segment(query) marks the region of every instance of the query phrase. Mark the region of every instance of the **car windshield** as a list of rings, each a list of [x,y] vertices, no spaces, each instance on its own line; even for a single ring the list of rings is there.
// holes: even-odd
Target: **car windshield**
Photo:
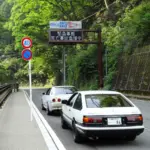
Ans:
[[[118,94],[114,95],[106,94],[93,94],[91,95],[85,95],[85,99],[87,108],[95,108],[110,107],[132,107],[132,105],[128,102],[120,95]]]
[[[75,87],[59,87],[55,88],[55,94],[72,94],[77,91]]]

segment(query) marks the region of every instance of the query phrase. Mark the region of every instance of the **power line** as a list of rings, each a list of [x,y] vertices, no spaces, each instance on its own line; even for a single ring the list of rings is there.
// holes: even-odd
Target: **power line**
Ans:
[[[96,2],[95,2],[93,6],[91,7],[93,7],[98,3],[101,1],[99,0]]]
[[[95,15],[95,14],[99,12],[98,10],[97,12],[96,12],[93,14],[85,18],[84,18],[81,20],[79,21],[83,21]]]

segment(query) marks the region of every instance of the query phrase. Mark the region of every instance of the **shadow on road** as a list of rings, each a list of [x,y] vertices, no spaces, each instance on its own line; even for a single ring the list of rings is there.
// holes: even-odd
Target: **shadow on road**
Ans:
[[[100,139],[96,139],[98,140],[93,139],[95,140],[91,139],[87,139],[85,143],[81,143],[84,144],[88,145],[101,146],[107,146],[122,145],[128,145],[129,144],[130,146],[132,142],[133,144],[133,146],[136,141],[129,142],[122,139],[120,139],[106,138],[105,139],[103,138]]]

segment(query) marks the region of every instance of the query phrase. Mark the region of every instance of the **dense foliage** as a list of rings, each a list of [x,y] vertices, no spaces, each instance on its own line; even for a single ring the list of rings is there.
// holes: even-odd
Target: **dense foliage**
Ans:
[[[115,25],[116,26],[110,25],[106,27],[103,27],[103,37],[105,40],[105,44],[109,52],[108,57],[109,55],[109,67],[108,65],[109,71],[109,75],[107,79],[108,86],[109,85],[111,85],[112,79],[113,78],[115,77],[116,71],[116,64],[118,63],[119,55],[122,52],[126,52],[128,56],[129,55],[133,54],[137,47],[142,47],[147,44],[149,44],[150,38],[150,30],[149,26],[150,22],[150,2],[143,2],[138,6],[132,9],[131,10],[127,8],[123,16],[123,17],[120,18]]]
[[[149,29],[150,17],[150,2],[147,0],[73,0],[34,0],[30,1],[22,0],[0,0],[1,7],[0,10],[0,57],[1,59],[0,72],[5,72],[8,76],[0,74],[0,82],[4,81],[4,77],[8,78],[9,75],[11,80],[14,78],[18,80],[24,84],[28,83],[28,63],[19,58],[22,50],[21,39],[25,36],[30,36],[33,40],[33,45],[32,49],[33,53],[32,66],[33,84],[36,85],[54,84],[63,84],[62,79],[63,72],[62,53],[65,48],[67,54],[66,59],[67,84],[71,84],[81,88],[97,89],[99,80],[98,75],[98,68],[97,64],[98,60],[97,55],[97,46],[93,45],[60,46],[51,46],[47,44],[48,38],[49,21],[56,20],[82,20],[84,29],[93,29],[102,28],[104,73],[105,77],[104,79],[106,88],[111,88],[112,82],[116,72],[117,59],[121,51],[127,51],[130,55],[136,47],[140,46],[149,41],[150,27]],[[108,64],[106,67],[105,54],[106,49],[108,52]],[[108,72],[106,77],[105,70],[107,66]],[[5,54],[4,58],[1,54]]]

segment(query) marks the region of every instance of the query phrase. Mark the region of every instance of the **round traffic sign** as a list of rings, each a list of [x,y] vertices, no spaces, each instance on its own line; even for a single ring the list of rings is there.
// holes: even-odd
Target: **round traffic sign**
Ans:
[[[22,46],[25,48],[30,48],[32,45],[32,40],[30,38],[26,37],[22,39]]]
[[[22,52],[22,58],[27,61],[31,59],[32,58],[32,54],[31,50],[27,49],[24,49]]]

